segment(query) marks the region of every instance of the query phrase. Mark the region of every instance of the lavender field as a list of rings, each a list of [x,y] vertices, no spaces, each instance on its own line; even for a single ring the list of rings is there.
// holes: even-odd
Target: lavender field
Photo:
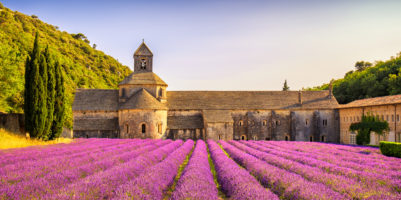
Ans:
[[[320,143],[272,141],[221,141],[215,142],[210,140],[205,143],[201,140],[196,141],[136,139],[79,139],[72,143],[4,150],[0,150],[0,199],[172,199],[176,200],[187,199],[356,199],[401,199],[401,159],[381,155],[379,149],[367,147],[357,147]]]

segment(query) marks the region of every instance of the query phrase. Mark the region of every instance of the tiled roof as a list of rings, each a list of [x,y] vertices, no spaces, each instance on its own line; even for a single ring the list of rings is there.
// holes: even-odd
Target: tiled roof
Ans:
[[[155,73],[151,72],[147,72],[139,73],[133,72],[135,73],[132,73],[123,80],[119,85],[160,85],[167,86],[167,84],[158,76]]]
[[[262,109],[333,109],[338,107],[338,103],[335,98],[328,98],[329,91],[302,91],[302,105],[299,104],[298,91],[167,91],[167,102],[169,109],[175,110],[180,109],[209,110],[230,109],[239,110]]]
[[[125,103],[121,105],[120,109],[155,109],[166,110],[167,108],[165,105],[160,102],[148,92],[146,91],[147,90],[142,88],[130,97]]]
[[[134,55],[137,56],[152,56],[153,54],[150,50],[148,46],[143,42],[142,43],[135,52]]]
[[[167,119],[168,128],[171,129],[196,129],[203,128],[203,119],[201,115],[196,115],[194,116],[168,116]]]
[[[217,123],[220,122],[233,122],[233,119],[229,110],[203,110],[203,115],[205,122]]]
[[[82,130],[118,130],[118,118],[109,119],[101,118],[81,118],[77,119],[74,119],[74,123],[73,127],[74,131],[77,130],[77,131]]]
[[[118,111],[118,90],[95,89],[77,89],[72,107],[73,111]]]
[[[401,102],[401,95],[393,95],[391,96],[387,96],[371,98],[356,100],[351,102],[347,104],[340,105],[340,108],[362,107],[369,106],[383,105],[394,104],[400,104]]]

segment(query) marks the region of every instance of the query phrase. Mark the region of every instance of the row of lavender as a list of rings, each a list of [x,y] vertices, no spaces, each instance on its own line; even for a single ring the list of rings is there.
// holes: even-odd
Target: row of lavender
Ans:
[[[285,142],[243,141],[239,142],[233,141],[226,142],[220,141],[221,145],[235,161],[252,173],[264,186],[285,199],[401,199],[401,189],[400,178],[401,160],[396,158],[389,158],[379,154],[378,150],[362,147],[354,147],[319,143],[299,142]]]
[[[215,166],[217,182],[225,197],[232,199],[401,199],[400,169],[401,165],[400,159],[382,156],[376,149],[304,142],[222,141],[216,142],[209,140],[208,145],[212,162],[209,164],[207,145],[199,139],[194,148],[194,141],[148,140],[87,139],[66,145],[56,145],[45,148],[29,148],[6,151],[0,151],[0,199],[175,199],[220,199],[210,166]],[[185,158],[190,156],[189,161],[177,183],[175,188],[171,188],[177,173]],[[167,193],[168,189],[173,190],[171,195]]]

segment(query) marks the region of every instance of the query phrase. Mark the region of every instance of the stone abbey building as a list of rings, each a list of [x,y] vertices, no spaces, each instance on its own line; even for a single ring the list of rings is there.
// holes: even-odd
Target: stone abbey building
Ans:
[[[340,127],[338,103],[330,90],[322,91],[167,91],[168,85],[157,75],[153,71],[153,54],[144,42],[134,53],[134,71],[119,84],[119,90],[101,89],[77,89],[73,105],[74,127],[74,137],[144,138],[198,139],[231,140],[282,140],[340,142]]]

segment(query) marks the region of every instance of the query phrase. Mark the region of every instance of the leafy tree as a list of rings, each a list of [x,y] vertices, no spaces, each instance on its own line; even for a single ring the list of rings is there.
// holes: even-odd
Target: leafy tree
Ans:
[[[44,23],[39,19],[35,19],[30,16],[9,9],[4,7],[0,4],[0,76],[0,112],[23,113],[25,109],[24,102],[33,102],[25,99],[25,83],[31,83],[32,79],[27,81],[24,79],[34,77],[25,77],[25,74],[30,74],[30,72],[26,72],[27,58],[31,59],[32,49],[34,42],[36,31],[41,36],[40,43],[47,44],[49,52],[59,61],[64,78],[65,86],[65,127],[72,128],[73,121],[72,114],[72,104],[74,97],[74,92],[83,77],[86,81],[84,87],[91,88],[116,89],[119,83],[127,76],[131,73],[130,69],[120,63],[115,59],[101,51],[93,49],[92,46],[84,42],[84,39],[75,39],[71,34],[64,31],[59,31],[56,26]]]
[[[387,121],[381,120],[380,120],[378,116],[374,116],[368,113],[367,115],[363,115],[362,118],[361,122],[353,123],[351,124],[350,129],[352,131],[357,131],[357,134],[356,141],[358,145],[365,145],[370,143],[370,134],[372,131],[378,134],[378,135],[382,135],[384,130],[389,130],[389,126]]]
[[[55,91],[54,112],[54,116],[52,125],[51,130],[51,134],[50,139],[58,138],[61,135],[65,118],[65,95],[64,78],[62,73],[61,66],[59,62],[56,62],[55,67]]]
[[[363,61],[359,61],[355,63],[355,67],[357,71],[362,71],[366,69],[367,68],[372,66],[372,63]]]
[[[283,91],[287,91],[291,88],[287,85],[287,80],[285,80],[283,87],[282,91],[283,89]]]
[[[333,93],[339,103],[342,104],[348,103],[355,100],[366,98],[383,96],[390,95],[401,94],[401,54],[397,54],[399,55],[385,62],[381,61],[377,61],[371,68],[369,62],[359,61],[364,63],[358,65],[362,66],[363,70],[357,70],[348,72],[342,79],[338,79],[333,82]],[[324,84],[313,88],[308,88],[308,90],[328,90],[328,84]]]

